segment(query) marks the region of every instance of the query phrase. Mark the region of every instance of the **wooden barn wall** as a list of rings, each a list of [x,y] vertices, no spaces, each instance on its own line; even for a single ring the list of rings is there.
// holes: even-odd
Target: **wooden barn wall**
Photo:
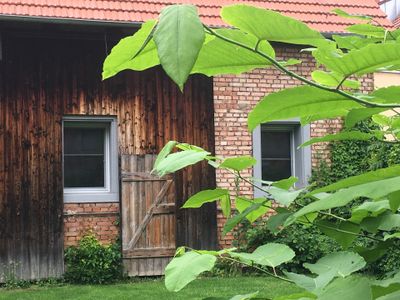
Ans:
[[[61,121],[63,115],[117,115],[119,126],[119,154],[136,154],[157,153],[167,141],[171,139],[195,144],[214,151],[212,79],[194,75],[188,82],[183,95],[158,67],[144,72],[125,72],[105,82],[101,82],[101,66],[105,56],[104,41],[61,38],[32,38],[12,33],[2,33],[3,56],[0,65],[0,271],[4,272],[11,268],[14,274],[22,278],[34,278],[60,275],[63,270],[63,238],[62,161]],[[216,246],[216,208],[211,204],[200,210],[177,210],[177,244],[201,248],[211,248]],[[210,167],[197,165],[176,175],[177,208],[192,194],[202,189],[216,186],[214,172]]]

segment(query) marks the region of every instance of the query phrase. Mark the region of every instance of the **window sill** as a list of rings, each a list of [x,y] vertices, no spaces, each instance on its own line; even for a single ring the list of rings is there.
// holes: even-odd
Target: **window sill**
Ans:
[[[93,203],[112,202],[119,202],[119,197],[118,193],[112,193],[106,192],[108,193],[64,193],[64,203]]]

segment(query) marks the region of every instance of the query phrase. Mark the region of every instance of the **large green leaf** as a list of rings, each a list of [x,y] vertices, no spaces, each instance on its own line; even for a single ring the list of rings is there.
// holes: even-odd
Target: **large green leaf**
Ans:
[[[381,280],[376,280],[372,282],[372,291],[374,298],[375,299],[387,295],[391,297],[394,295],[390,295],[395,292],[399,293],[400,287],[400,272],[397,272],[396,274],[390,277],[385,278]],[[399,297],[397,298],[387,298],[390,299],[399,299]]]
[[[155,170],[159,176],[163,176],[167,174],[172,173],[183,168],[194,164],[203,160],[210,154],[209,152],[193,150],[187,150],[178,152],[169,155],[158,163],[157,167]]]
[[[343,252],[335,252],[327,255],[318,260],[315,264],[304,263],[304,267],[308,269],[313,273],[320,275],[325,273],[334,272],[335,276],[342,277],[346,277],[355,272],[363,268],[366,264],[365,260],[357,253],[349,252],[341,251]]]
[[[244,197],[237,197],[235,200],[235,205],[240,214],[241,213],[243,212],[254,203],[262,203],[262,206],[246,215],[246,218],[252,223],[258,219],[259,218],[265,215],[269,210],[269,206],[271,206],[271,201],[265,202],[265,198],[256,198],[252,200],[248,199]]]
[[[221,202],[221,206],[224,216],[226,217],[230,215],[230,211],[231,209],[229,191],[225,189],[218,188],[211,190],[204,190],[199,192],[192,196],[187,200],[183,206],[183,208],[200,208],[203,204],[220,200]]]
[[[398,290],[392,293],[388,294],[387,294],[376,299],[377,300],[396,300],[400,299],[400,290]]]
[[[225,74],[238,74],[252,70],[256,68],[263,68],[272,64],[266,60],[266,59],[254,52],[227,42],[217,38],[210,37],[210,41],[204,44],[200,51],[196,62],[192,69],[191,73],[199,73],[211,76]],[[216,32],[221,35],[236,41],[240,43],[254,48],[258,41],[249,35],[237,30],[218,29]],[[272,57],[275,55],[271,46],[265,42],[261,42],[261,50]]]
[[[282,189],[273,186],[268,189],[268,191],[274,200],[278,203],[285,206],[290,206],[293,202],[303,190],[301,188],[300,190],[290,191]]]
[[[238,253],[232,252],[230,256],[235,257],[245,262],[252,262],[256,264],[272,267],[274,268],[293,259],[295,255],[294,251],[289,247],[287,245],[275,243],[268,243],[268,244],[260,246],[256,249],[255,249],[253,253]]]
[[[317,299],[317,296],[309,292],[300,292],[302,293],[297,293],[288,295],[284,295],[273,298],[273,300],[312,300]]]
[[[324,288],[322,292],[318,295],[318,300],[373,300],[372,295],[370,283],[369,279],[365,277],[355,276],[350,276],[345,278],[339,278],[334,281]]]
[[[275,59],[275,53],[274,49],[269,42],[265,40],[260,42],[254,35],[250,34],[238,29],[232,29],[222,28],[214,30],[214,33],[216,33],[224,38],[234,41],[251,48],[251,49],[255,49],[257,46],[257,50]],[[292,58],[285,62],[281,62],[287,65],[291,65],[301,63],[301,61]],[[220,37],[216,37],[217,40]]]
[[[354,14],[350,14],[340,9],[335,9],[331,11],[335,13],[339,16],[340,16],[344,18],[348,18],[353,19],[363,20],[367,21],[373,19],[369,16]]]
[[[333,72],[327,72],[320,70],[314,70],[311,75],[314,81],[315,81],[320,84],[332,87],[336,87],[340,85],[341,84],[346,87],[357,89],[361,86],[360,82],[355,80],[350,80],[346,79],[342,83],[343,77]]]
[[[337,108],[336,109],[332,109],[328,111],[323,111],[317,114],[315,114],[307,116],[300,118],[300,122],[302,126],[306,125],[318,120],[323,120],[346,116],[351,108],[347,109]]]
[[[273,233],[277,233],[283,226],[284,222],[294,213],[283,207],[279,207],[277,208],[276,209],[277,213],[269,217],[267,221],[266,222],[268,230]]]
[[[319,63],[325,65],[328,69],[344,76],[349,76],[355,74],[359,76],[376,71],[381,68],[388,68],[400,64],[400,43],[391,44],[385,43],[387,44],[370,44],[358,50],[351,50],[348,54],[340,55],[335,51],[327,49],[320,49],[313,51],[313,55]]]
[[[232,230],[243,220],[251,213],[258,210],[263,204],[267,202],[267,200],[264,201],[266,202],[259,203],[255,203],[248,207],[242,212],[227,220],[223,228],[222,236],[223,235],[224,236],[229,232]]]
[[[192,281],[197,278],[198,275],[206,271],[210,271],[214,266],[217,259],[215,256],[208,254],[199,254],[194,251],[190,251],[178,257],[174,257],[171,261],[167,266],[165,270],[165,285],[168,290],[176,292],[179,291]]]
[[[393,193],[392,193],[388,195],[389,205],[390,203],[390,207],[394,213],[395,212],[396,212],[400,206],[400,191],[398,191]]]
[[[229,299],[232,300],[248,300],[256,298],[256,297],[259,293],[258,290],[257,292],[241,295],[237,295]]]
[[[360,175],[349,177],[324,187],[317,189],[313,191],[308,195],[316,194],[326,192],[335,191],[340,189],[347,188],[353,186],[376,181],[385,179],[399,176],[400,172],[400,166],[392,166],[390,167],[384,168],[373,171],[367,172]]]
[[[359,36],[353,35],[344,36],[340,35],[333,35],[332,37],[336,42],[337,43],[339,48],[346,49],[360,49],[366,46],[366,45],[375,43],[379,41],[381,39],[373,38],[367,38]]]
[[[251,167],[256,164],[257,161],[254,157],[246,155],[247,156],[242,156],[229,158],[225,159],[219,166],[221,168],[226,168],[234,170],[239,172],[250,167]]]
[[[393,103],[397,103],[397,105],[400,101],[399,97],[400,93],[400,86],[388,86],[390,87],[381,88],[376,90],[370,95],[374,97],[372,100],[374,102],[391,104]]]
[[[337,241],[342,247],[343,249],[347,249],[353,242],[357,236],[360,231],[360,225],[349,222],[343,222],[335,223],[325,220],[319,220],[316,224],[323,233]]]
[[[286,190],[289,190],[298,180],[298,178],[293,176],[291,176],[288,178],[273,182],[272,183],[271,185],[278,188]]]
[[[158,25],[154,33],[154,40],[157,46],[158,55],[162,66],[165,71],[174,82],[182,89],[197,59],[197,57],[205,39],[205,35],[203,26],[199,18],[196,7],[192,5],[173,5],[165,7],[161,12]]]
[[[388,234],[384,235],[384,241],[385,241],[395,238],[400,238],[400,232],[396,232],[392,234]]]
[[[375,217],[384,212],[385,211],[390,209],[390,205],[388,200],[380,200],[382,201],[378,201],[370,202],[372,201],[367,201],[356,207],[352,209],[352,215],[350,219],[349,218],[350,221],[358,224],[365,218],[369,216],[371,216]]]
[[[152,172],[156,169],[160,162],[168,156],[172,151],[178,143],[179,142],[173,141],[169,141],[162,149],[158,155],[156,160],[154,163],[153,170]]]
[[[302,274],[298,274],[289,272],[284,272],[285,275],[297,285],[311,292],[318,293],[335,278],[336,274],[335,275],[335,270],[330,271],[332,272],[327,272],[322,274],[315,277],[307,276]]]
[[[367,36],[380,38],[384,38],[386,30],[382,27],[370,24],[366,23],[368,24],[355,24],[350,26],[346,28],[347,31],[358,34]]]
[[[337,109],[338,106],[342,109],[349,109],[362,107],[361,105],[340,95],[309,86],[301,86],[293,88],[287,89],[274,93],[269,94],[260,101],[250,113],[248,119],[248,126],[251,131],[260,124],[271,121],[276,120],[288,119],[298,117],[304,117],[320,113],[322,111]]]
[[[137,71],[144,70],[159,64],[156,47],[154,41],[149,37],[156,23],[156,20],[150,20],[142,24],[141,28],[132,36],[121,39],[119,43],[114,47],[111,52],[106,58],[103,64],[103,72],[102,74],[103,80],[111,77],[123,70],[129,69]]]
[[[376,137],[374,134],[357,131],[345,131],[335,134],[329,134],[322,137],[313,138],[299,146],[301,147],[305,147],[311,145],[315,143],[326,142],[338,141],[349,140],[359,140],[366,141]]]
[[[310,28],[304,23],[295,19],[285,16],[277,12],[270,10],[239,4],[240,5],[224,6],[221,12],[222,19],[229,24],[234,26],[244,31],[252,34],[260,40],[263,40],[295,44],[319,46],[329,43],[319,32]]]
[[[371,263],[376,261],[384,255],[386,254],[388,247],[390,247],[391,243],[391,241],[385,241],[383,242],[378,242],[376,246],[372,247],[359,247],[361,246],[354,247],[354,250],[360,255],[364,258],[367,263]]]
[[[309,213],[318,211],[325,210],[337,207],[341,207],[347,205],[351,201],[359,197],[365,197],[373,199],[378,199],[383,197],[393,192],[400,190],[400,177],[397,177],[371,182],[354,186],[341,190],[326,197],[321,200],[316,201],[309,204],[299,210],[295,213],[286,221],[286,225],[293,223],[299,217]]]
[[[372,233],[376,233],[378,230],[387,231],[391,231],[391,230],[400,228],[400,215],[398,214],[394,214],[390,211],[387,211],[383,213],[376,217],[370,217],[364,218],[362,222],[361,221],[361,226],[363,229],[368,231]]]
[[[372,121],[377,124],[381,127],[391,126],[391,118],[382,114],[377,114],[372,116]]]
[[[359,109],[354,109],[350,110],[350,111],[345,118],[345,125],[347,128],[351,128],[355,126],[357,123],[370,117],[375,114],[379,113],[385,110],[385,108],[357,108]]]

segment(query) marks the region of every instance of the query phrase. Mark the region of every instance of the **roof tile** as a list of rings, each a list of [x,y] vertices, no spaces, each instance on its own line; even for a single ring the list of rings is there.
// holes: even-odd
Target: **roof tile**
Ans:
[[[176,3],[190,3],[198,6],[200,14],[204,22],[211,26],[225,26],[219,15],[220,8],[225,5],[243,3],[279,11],[286,15],[297,18],[307,23],[312,27],[323,32],[343,32],[345,27],[355,22],[354,20],[346,19],[337,16],[331,12],[334,8],[339,8],[354,14],[370,15],[381,24],[388,27],[393,26],[381,10],[375,0],[277,0],[177,0],[79,0],[70,1],[54,0],[0,0],[0,15],[14,16],[35,17],[73,19],[93,21],[132,22],[142,22],[147,19],[157,17],[160,11],[164,6]]]

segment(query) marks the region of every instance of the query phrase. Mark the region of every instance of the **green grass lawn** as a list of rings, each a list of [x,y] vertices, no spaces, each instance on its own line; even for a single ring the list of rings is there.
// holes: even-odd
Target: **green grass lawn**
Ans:
[[[28,289],[22,289],[12,290],[0,289],[0,300],[41,300],[54,299],[61,300],[65,299],[84,300],[94,299],[95,300],[112,299],[119,300],[128,299],[132,300],[137,299],[160,299],[164,300],[181,299],[201,299],[207,297],[228,297],[237,294],[244,294],[256,291],[260,291],[260,296],[271,298],[281,295],[294,293],[300,291],[297,287],[289,283],[283,282],[273,278],[259,277],[234,277],[230,278],[203,278],[195,281],[178,293],[172,293],[167,291],[162,280],[148,280],[137,282],[108,285],[65,285],[57,287],[32,287]]]

